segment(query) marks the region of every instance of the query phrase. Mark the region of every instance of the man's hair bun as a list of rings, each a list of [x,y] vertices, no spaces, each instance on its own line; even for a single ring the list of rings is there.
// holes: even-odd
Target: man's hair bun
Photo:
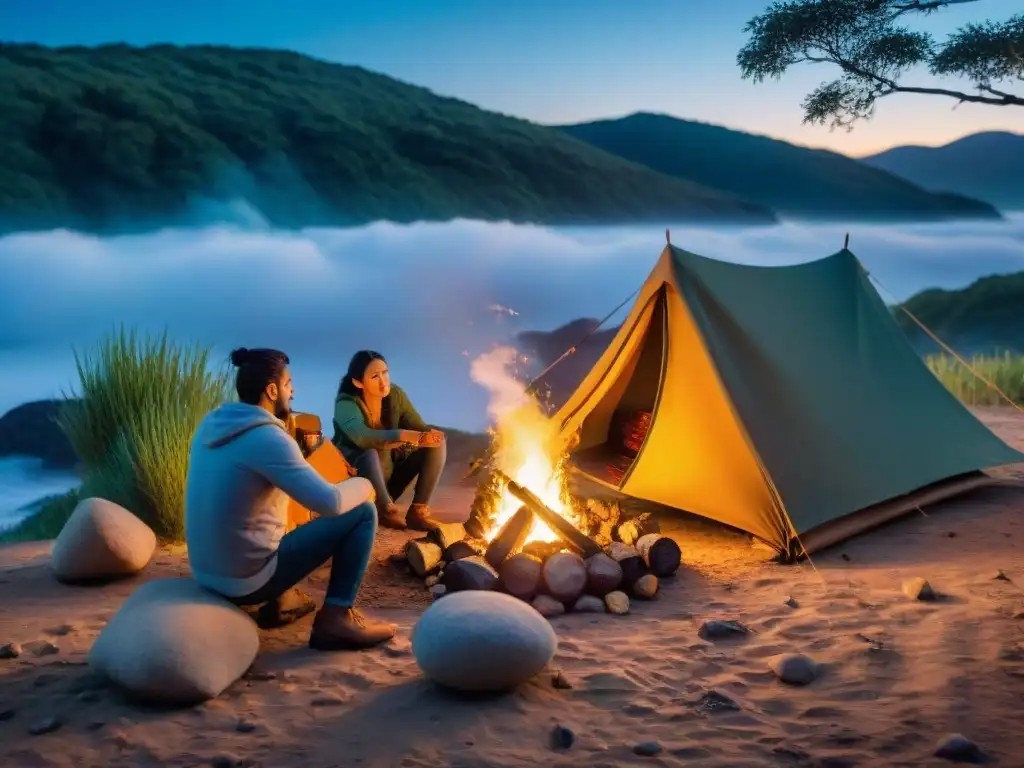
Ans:
[[[230,359],[231,362],[236,368],[241,366],[251,359],[251,352],[246,348],[242,347],[236,349],[231,352]]]

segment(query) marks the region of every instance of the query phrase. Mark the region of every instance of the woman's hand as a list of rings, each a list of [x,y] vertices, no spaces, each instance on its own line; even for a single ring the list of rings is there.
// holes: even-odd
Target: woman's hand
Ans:
[[[410,430],[400,430],[400,442],[403,444],[417,446],[421,445],[423,437],[426,433]]]
[[[440,447],[444,441],[444,433],[439,430],[432,429],[427,432],[421,434],[421,438],[420,445],[423,447]]]

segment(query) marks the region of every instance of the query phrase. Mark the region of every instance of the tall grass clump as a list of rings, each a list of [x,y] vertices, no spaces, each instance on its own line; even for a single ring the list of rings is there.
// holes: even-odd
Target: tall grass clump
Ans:
[[[939,354],[926,357],[927,366],[947,388],[967,406],[998,406],[1007,405],[1006,400],[1000,394],[950,354]],[[1017,405],[1024,405],[1024,355],[1006,352],[1000,355],[976,355],[970,358],[964,358],[977,373],[993,384]]]
[[[184,499],[190,441],[202,417],[232,397],[230,373],[210,370],[210,349],[197,346],[181,346],[169,341],[165,331],[160,337],[141,339],[123,329],[107,337],[93,354],[74,354],[81,392],[67,394],[57,419],[84,468],[81,497],[98,496],[119,504],[134,512],[163,539],[180,540],[184,537]]]

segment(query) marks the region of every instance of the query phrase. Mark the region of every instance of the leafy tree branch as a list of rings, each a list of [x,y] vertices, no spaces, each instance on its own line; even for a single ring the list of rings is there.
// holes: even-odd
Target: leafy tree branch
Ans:
[[[929,33],[912,29],[904,23],[913,17],[938,12],[950,5],[978,2],[973,0],[792,0],[772,3],[764,13],[751,19],[743,29],[750,37],[736,57],[744,79],[760,82],[768,78],[780,79],[792,67],[802,64],[830,64],[840,69],[840,77],[817,86],[803,101],[804,122],[851,129],[858,120],[872,118],[877,100],[899,93],[941,96],[964,102],[1000,106],[1024,107],[1024,14],[1018,14],[1003,22],[984,21],[967,25],[938,42]],[[923,69],[937,77],[969,81],[971,89],[914,85],[907,78],[914,69]]]

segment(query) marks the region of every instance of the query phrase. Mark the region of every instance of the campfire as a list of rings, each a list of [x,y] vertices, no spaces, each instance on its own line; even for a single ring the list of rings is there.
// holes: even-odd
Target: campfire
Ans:
[[[677,542],[660,534],[658,523],[650,513],[632,513],[619,504],[573,497],[568,488],[567,463],[572,444],[566,445],[555,425],[507,369],[514,359],[514,350],[499,349],[474,361],[474,378],[492,391],[491,413],[495,419],[488,467],[478,487],[468,524],[442,524],[426,536],[408,542],[404,554],[411,572],[424,581],[436,598],[458,590],[501,590],[530,603],[547,617],[570,611],[627,613],[630,598],[651,599],[657,594],[660,579],[672,576],[680,566],[681,552]]]

